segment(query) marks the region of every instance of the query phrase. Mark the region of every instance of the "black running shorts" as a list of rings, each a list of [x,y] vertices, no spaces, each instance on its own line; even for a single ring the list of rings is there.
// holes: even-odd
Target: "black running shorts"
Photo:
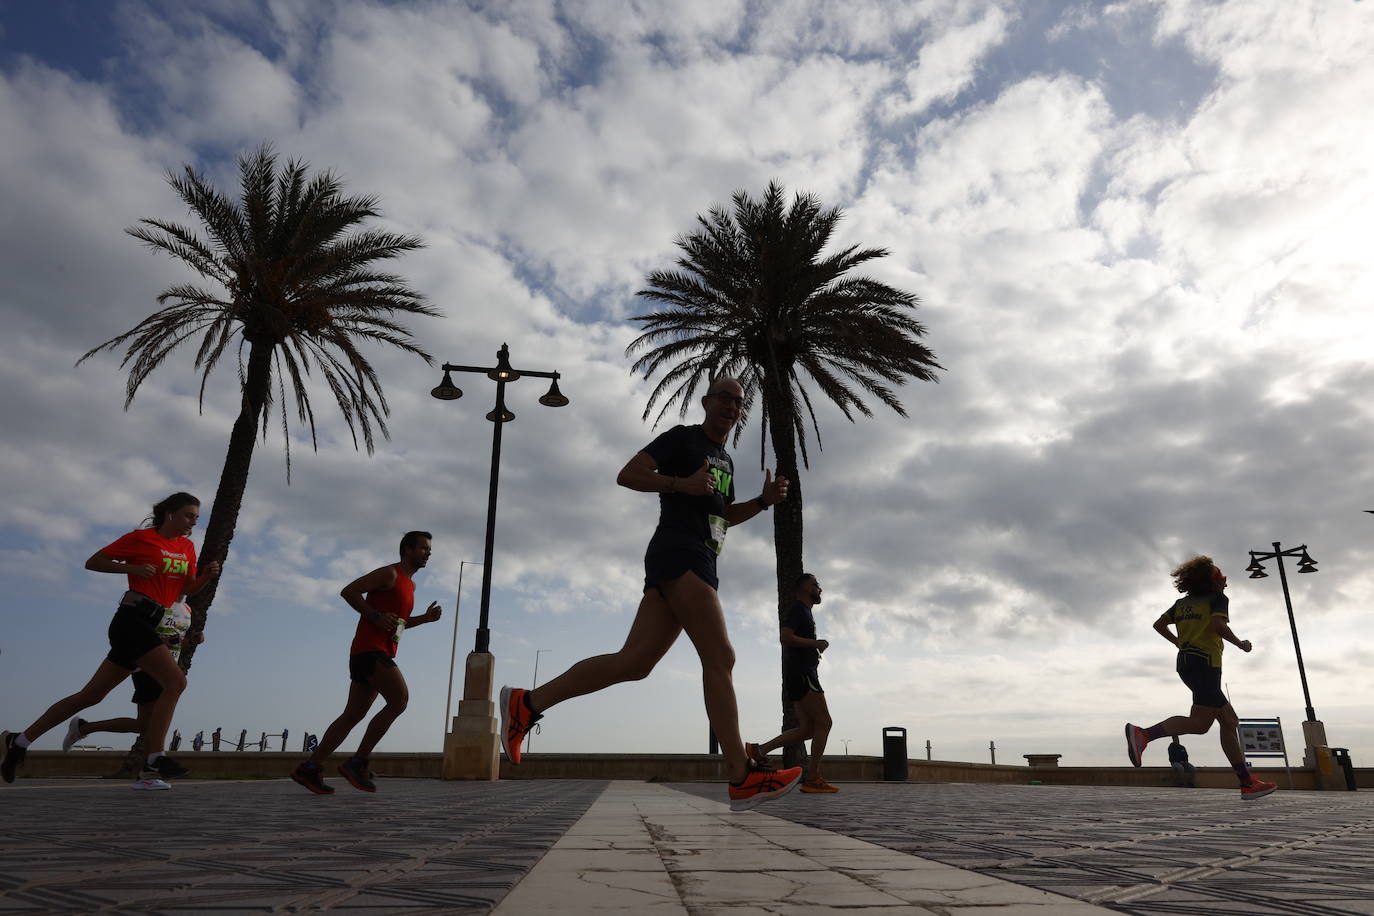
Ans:
[[[377,650],[364,652],[350,655],[349,662],[350,680],[357,683],[367,684],[379,668],[398,668],[396,661],[384,652]]]
[[[137,705],[155,702],[161,696],[163,689],[156,679],[149,674],[141,670],[136,670],[131,677],[134,688],[134,693],[132,697],[132,702]]]
[[[789,670],[785,679],[785,687],[787,699],[793,702],[799,701],[809,692],[824,693],[819,681],[816,668],[794,668],[789,666]]]
[[[664,583],[675,580],[687,572],[693,572],[714,590],[718,590],[715,554],[706,549],[690,550],[679,548],[657,548],[652,543],[644,558],[645,572],[645,591],[658,588]]]
[[[1192,692],[1194,705],[1212,708],[1220,708],[1228,705],[1229,701],[1223,691],[1221,685],[1222,669],[1211,665],[1207,658],[1193,654],[1179,653],[1176,666],[1176,670],[1181,680]]]
[[[133,607],[121,606],[116,612],[108,628],[110,648],[107,659],[117,665],[131,671],[138,667],[138,660],[149,651],[165,643],[155,630],[156,621],[151,619],[152,612]],[[160,611],[157,616],[160,621],[161,615]]]

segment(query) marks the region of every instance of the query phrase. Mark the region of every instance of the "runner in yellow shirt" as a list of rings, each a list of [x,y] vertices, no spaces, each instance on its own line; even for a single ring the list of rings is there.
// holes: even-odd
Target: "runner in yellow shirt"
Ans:
[[[1221,724],[1220,744],[1239,781],[1242,800],[1252,800],[1268,795],[1277,788],[1275,784],[1257,779],[1248,769],[1238,735],[1238,717],[1221,687],[1222,655],[1225,640],[1247,653],[1253,649],[1250,641],[1238,639],[1229,627],[1229,601],[1224,593],[1228,581],[1210,557],[1198,555],[1182,564],[1171,573],[1176,589],[1185,594],[1154,622],[1155,631],[1178,648],[1176,672],[1194,696],[1189,716],[1173,716],[1145,729],[1127,723],[1124,730],[1131,764],[1139,768],[1144,747],[1153,739],[1184,734],[1206,734],[1215,720]]]

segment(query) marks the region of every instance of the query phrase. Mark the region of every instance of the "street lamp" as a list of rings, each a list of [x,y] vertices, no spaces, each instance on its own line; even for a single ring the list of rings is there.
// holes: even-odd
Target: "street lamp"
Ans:
[[[1252,579],[1267,578],[1261,562],[1272,560],[1277,562],[1305,702],[1307,719],[1304,723],[1304,734],[1308,748],[1318,744],[1325,745],[1326,741],[1323,725],[1318,721],[1313,708],[1301,650],[1283,561],[1284,557],[1297,558],[1299,574],[1317,573],[1316,563],[1309,555],[1305,544],[1284,551],[1280,542],[1272,542],[1273,550],[1268,552],[1250,550],[1251,565],[1246,568]]]
[[[498,725],[492,695],[494,676],[494,659],[490,653],[489,617],[496,510],[503,426],[515,419],[514,413],[507,408],[504,397],[506,385],[527,376],[551,379],[550,389],[538,399],[542,406],[561,407],[570,403],[558,388],[559,372],[516,369],[511,365],[508,347],[504,342],[498,351],[496,366],[471,366],[442,364],[443,380],[430,392],[436,399],[450,401],[460,399],[463,393],[452,381],[452,372],[479,373],[496,382],[495,407],[485,417],[494,424],[485,537],[480,613],[474,648],[467,660],[463,697],[452,734],[446,735],[443,768],[443,778],[497,779],[499,775],[499,746]]]
[[[451,726],[451,706],[453,679],[456,660],[456,648],[464,569],[466,565],[480,565],[463,559],[460,563],[460,574],[455,605],[450,666],[444,723],[444,734],[447,735]]]
[[[539,649],[536,650],[531,688],[531,690],[538,686],[537,674],[539,663],[539,655],[553,651],[549,649]],[[531,747],[535,731],[531,731],[527,736],[525,748],[527,752]]]
[[[456,400],[462,397],[462,392],[452,381],[451,372],[481,373],[497,383],[495,407],[486,416],[494,425],[485,539],[482,587],[479,626],[476,632],[474,652],[485,653],[489,651],[490,633],[488,626],[496,508],[499,478],[499,469],[503,425],[516,419],[514,413],[507,409],[504,399],[505,386],[526,376],[552,379],[550,390],[538,399],[541,406],[564,407],[570,402],[558,388],[559,372],[516,370],[510,364],[508,347],[504,342],[497,354],[497,365],[493,367],[480,367],[445,364],[441,367],[444,372],[442,382],[431,391],[432,396],[441,400]]]

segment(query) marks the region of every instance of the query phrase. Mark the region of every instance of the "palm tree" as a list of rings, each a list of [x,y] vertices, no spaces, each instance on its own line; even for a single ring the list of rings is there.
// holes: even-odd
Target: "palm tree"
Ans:
[[[162,307],[128,331],[83,354],[77,365],[98,353],[127,346],[120,368],[129,367],[126,411],[144,382],[182,342],[199,337],[194,365],[201,374],[201,404],[212,373],[231,345],[236,356],[241,401],[200,551],[201,562],[225,559],[235,531],[259,427],[265,436],[273,402],[278,399],[290,475],[287,381],[299,421],[308,425],[316,449],[315,419],[305,380],[315,369],[326,382],[358,448],[360,436],[369,455],[374,450],[374,428],[386,438],[388,407],[376,372],[357,346],[362,340],[385,343],[432,361],[397,321],[397,315],[440,315],[398,276],[377,271],[375,264],[423,246],[418,237],[353,228],[379,213],[375,196],[344,197],[340,179],[328,171],[308,177],[309,164],[292,159],[278,172],[272,148],[266,144],[238,159],[242,200],[232,201],[188,165],[167,175],[168,183],[199,220],[208,237],[172,222],[148,218],[125,230],[153,250],[181,260],[211,286],[184,283],[170,286],[157,297]],[[194,618],[179,661],[188,670],[218,584],[214,581],[189,601]]]
[[[659,404],[655,424],[676,404],[684,417],[698,390],[720,375],[737,377],[744,389],[746,413],[759,401],[764,435],[772,445],[778,473],[790,481],[789,498],[773,511],[780,621],[794,599],[794,584],[803,571],[803,498],[796,457],[808,468],[807,420],[820,448],[820,433],[806,379],[853,423],[856,413],[873,416],[863,396],[871,396],[903,417],[907,415],[892,387],[911,379],[937,382],[935,354],[920,341],[926,329],[913,318],[917,297],[851,271],[869,261],[887,255],[886,249],[852,247],[821,255],[843,214],[839,208],[823,209],[815,195],[797,193],[788,208],[783,187],[773,181],[759,200],[740,190],[733,195],[733,213],[717,206],[698,218],[696,231],[678,238],[677,270],[651,272],[637,295],[666,307],[634,318],[645,330],[627,347],[627,356],[639,354],[631,369],[647,378],[664,369],[646,404],[645,420]],[[784,696],[784,729],[795,721]]]

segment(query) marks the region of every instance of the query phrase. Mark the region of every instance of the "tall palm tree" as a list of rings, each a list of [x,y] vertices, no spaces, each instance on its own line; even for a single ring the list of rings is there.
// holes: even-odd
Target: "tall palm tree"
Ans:
[[[771,443],[778,473],[790,481],[789,498],[773,511],[779,621],[794,601],[794,584],[803,571],[803,501],[797,454],[808,468],[807,420],[820,448],[821,441],[807,380],[853,423],[856,415],[873,416],[863,397],[870,396],[905,418],[907,413],[891,387],[912,379],[937,382],[935,354],[920,341],[926,330],[913,316],[917,297],[867,277],[850,275],[856,267],[887,254],[885,249],[851,246],[829,254],[822,254],[843,214],[839,208],[823,209],[815,195],[797,193],[788,207],[783,187],[772,181],[759,200],[740,190],[733,195],[733,212],[717,206],[698,218],[696,231],[678,238],[677,270],[651,272],[637,295],[664,306],[662,310],[634,317],[645,329],[627,348],[627,356],[639,354],[631,369],[647,378],[664,370],[645,407],[646,420],[659,405],[656,423],[676,404],[684,417],[697,391],[721,374],[738,378],[744,390],[746,414],[758,401],[765,438]],[[783,697],[784,728],[795,722],[790,705]]]
[[[168,183],[199,220],[207,238],[179,224],[146,218],[125,231],[155,251],[180,259],[210,285],[183,283],[170,286],[157,297],[162,307],[128,331],[86,352],[77,365],[98,353],[127,346],[120,368],[129,367],[126,411],[144,382],[180,344],[199,336],[194,365],[201,374],[201,405],[213,371],[232,346],[242,398],[199,554],[203,562],[226,559],[241,506],[259,427],[265,436],[273,402],[278,400],[290,474],[288,384],[299,421],[308,425],[316,448],[315,419],[306,383],[313,369],[325,380],[348,426],[355,445],[374,450],[374,428],[386,438],[389,409],[376,372],[357,346],[366,340],[385,343],[432,361],[396,320],[402,315],[440,315],[396,275],[377,271],[375,264],[423,246],[417,237],[354,227],[379,214],[377,197],[344,197],[341,180],[328,171],[308,177],[309,164],[293,159],[278,171],[274,151],[266,144],[238,159],[242,199],[233,201],[188,165],[167,175]],[[189,601],[194,617],[179,663],[188,670],[218,584],[214,581]]]

